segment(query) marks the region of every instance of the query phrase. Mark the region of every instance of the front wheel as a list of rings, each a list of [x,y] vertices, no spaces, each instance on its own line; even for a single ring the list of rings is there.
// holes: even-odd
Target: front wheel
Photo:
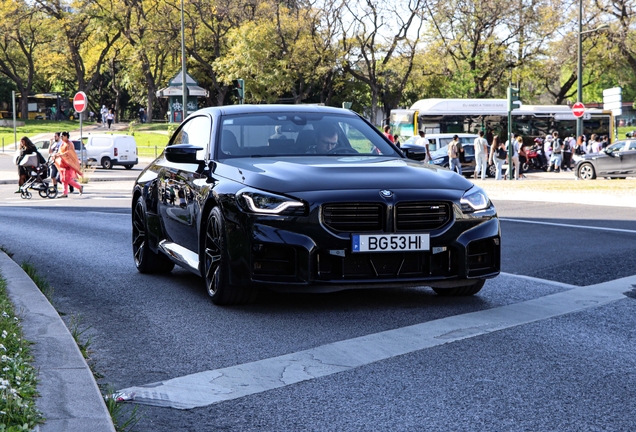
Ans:
[[[249,303],[255,299],[255,291],[249,288],[229,284],[229,261],[227,249],[227,236],[224,217],[219,207],[214,207],[210,213],[207,220],[204,233],[205,237],[204,242],[203,271],[207,291],[213,303],[220,305],[228,305]]]
[[[143,197],[139,197],[137,200],[133,209],[132,222],[132,244],[134,260],[136,266],[139,272],[144,273],[169,273],[174,267],[174,263],[161,253],[156,253],[151,250],[148,241],[146,213]]]
[[[585,163],[580,166],[578,170],[578,177],[583,180],[591,180],[596,178],[596,173],[595,175],[594,167],[589,163]]]
[[[57,187],[53,186],[49,186],[46,191],[47,192],[47,196],[49,199],[53,199],[57,197],[58,193],[58,191]]]
[[[111,159],[107,157],[105,157],[101,160],[101,164],[104,169],[112,169],[113,166],[112,163]]]
[[[478,293],[483,287],[485,283],[485,279],[480,279],[475,284],[451,288],[432,288],[437,295],[444,296],[470,296]]]
[[[24,199],[31,199],[32,197],[32,193],[27,190],[28,191],[23,191],[21,194],[21,198]]]
[[[125,169],[128,170],[130,170],[134,167],[131,165],[125,165]]]

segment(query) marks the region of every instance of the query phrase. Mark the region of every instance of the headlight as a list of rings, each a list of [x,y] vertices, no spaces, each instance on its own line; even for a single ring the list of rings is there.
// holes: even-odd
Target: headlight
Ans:
[[[490,201],[488,197],[484,191],[480,188],[474,185],[472,188],[465,192],[463,196],[460,201],[463,212],[470,212],[478,210],[484,210],[490,206]]]
[[[242,190],[237,193],[237,201],[242,204],[243,208],[254,213],[276,215],[284,214],[289,215],[293,214],[304,213],[304,205],[302,202],[282,196],[254,190]]]
[[[438,165],[440,165],[444,163],[444,159],[443,158],[440,158],[432,160],[432,163]]]

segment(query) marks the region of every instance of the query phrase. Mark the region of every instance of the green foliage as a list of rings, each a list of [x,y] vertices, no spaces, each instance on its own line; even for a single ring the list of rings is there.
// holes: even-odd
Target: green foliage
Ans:
[[[38,396],[37,389],[37,372],[31,364],[33,360],[29,348],[30,343],[23,338],[20,321],[15,312],[6,291],[6,282],[0,275],[0,431],[29,431],[44,421],[42,414],[36,409],[35,400]]]

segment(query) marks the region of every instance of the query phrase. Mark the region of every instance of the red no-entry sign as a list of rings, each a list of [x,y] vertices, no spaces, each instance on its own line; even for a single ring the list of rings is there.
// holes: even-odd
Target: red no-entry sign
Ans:
[[[76,93],[73,99],[73,105],[75,110],[79,113],[81,113],[86,110],[87,106],[87,97],[85,93],[81,91]]]
[[[572,112],[574,116],[578,118],[582,117],[585,113],[585,107],[583,103],[579,102],[576,102],[572,107]]]

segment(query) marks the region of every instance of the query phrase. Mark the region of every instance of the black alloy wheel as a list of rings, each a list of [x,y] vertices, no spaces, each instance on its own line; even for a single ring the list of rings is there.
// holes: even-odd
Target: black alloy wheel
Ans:
[[[161,253],[156,253],[151,250],[148,244],[146,215],[145,206],[143,201],[143,197],[139,197],[136,202],[133,210],[132,221],[132,245],[135,264],[139,272],[144,273],[169,273],[174,267],[174,263]]]
[[[220,207],[214,207],[208,217],[205,230],[203,265],[203,274],[205,281],[207,291],[213,303],[219,305],[224,305],[243,304],[252,302],[255,298],[255,290],[245,287],[230,285],[229,280],[229,272],[225,221]]]
[[[459,287],[451,288],[437,288],[433,287],[434,292],[441,296],[470,296],[478,293],[483,287],[485,283],[485,279],[479,279],[476,283],[469,285]]]

